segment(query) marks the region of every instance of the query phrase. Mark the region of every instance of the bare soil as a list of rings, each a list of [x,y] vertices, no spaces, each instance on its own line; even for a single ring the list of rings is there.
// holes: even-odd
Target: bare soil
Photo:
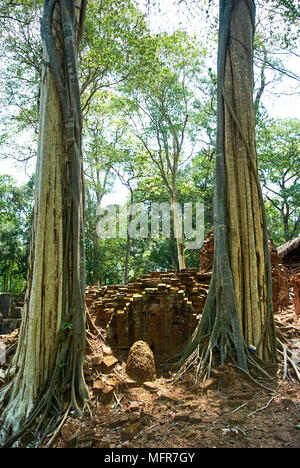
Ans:
[[[273,393],[261,390],[242,381],[233,389],[219,389],[203,392],[195,391],[184,384],[172,385],[162,378],[156,381],[157,387],[161,389],[157,392],[152,392],[142,387],[131,389],[126,392],[116,408],[116,403],[104,406],[100,404],[92,406],[90,415],[87,411],[84,418],[78,419],[69,419],[61,431],[55,447],[100,448],[222,448],[300,448],[300,430],[296,427],[300,422],[300,393],[299,384],[279,381],[273,389]]]
[[[230,365],[220,367],[214,370],[211,379],[201,384],[195,385],[193,374],[184,374],[176,379],[174,374],[157,370],[157,378],[152,382],[137,385],[125,375],[126,356],[116,355],[118,363],[114,368],[104,372],[97,362],[97,356],[103,343],[90,337],[89,341],[90,347],[87,366],[85,370],[91,401],[82,418],[70,416],[58,434],[54,447],[67,448],[222,448],[300,448],[300,385],[290,368],[286,379],[282,380],[283,365],[279,365],[274,381],[254,376],[260,385]],[[289,348],[294,352],[294,363],[300,362],[300,320],[291,306],[276,316],[277,324],[285,334]],[[7,341],[16,339],[17,331],[13,337],[6,336]],[[95,382],[104,383],[96,388]],[[24,439],[24,446],[29,444]]]
[[[262,379],[254,375],[258,384],[230,365],[213,370],[212,378],[201,384],[195,385],[193,374],[183,374],[178,378],[170,372],[158,374],[155,381],[138,386],[128,380],[128,387],[122,390],[122,385],[116,386],[111,402],[105,404],[101,403],[101,398],[94,394],[92,387],[94,380],[99,378],[93,367],[86,371],[90,388],[91,406],[82,419],[69,419],[62,429],[60,436],[55,445],[60,447],[151,448],[300,448],[300,385],[289,368],[287,379],[283,380],[283,365],[279,365],[274,380]],[[300,363],[300,317],[296,316],[294,307],[291,306],[275,316],[277,327],[284,333],[286,344],[293,352],[294,362]],[[124,375],[126,356],[115,353],[119,360],[119,364],[110,376],[99,375],[105,382],[114,375],[119,377],[119,385]]]

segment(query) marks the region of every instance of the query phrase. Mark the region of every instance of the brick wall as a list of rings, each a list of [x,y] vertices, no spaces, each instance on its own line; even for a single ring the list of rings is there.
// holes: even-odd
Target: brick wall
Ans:
[[[7,293],[0,293],[0,334],[5,334],[10,332],[14,330],[20,326],[21,319],[22,309],[23,304],[22,297]]]

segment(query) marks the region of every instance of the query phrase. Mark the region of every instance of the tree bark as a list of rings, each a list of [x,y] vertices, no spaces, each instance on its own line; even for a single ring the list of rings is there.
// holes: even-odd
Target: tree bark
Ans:
[[[124,272],[124,285],[128,285],[129,262],[130,255],[131,241],[131,237],[129,231],[130,230],[127,230],[126,251],[125,257]],[[130,186],[130,207],[128,223],[129,226],[133,218],[132,211],[132,207],[134,200],[133,191]]]
[[[184,242],[182,230],[182,220],[178,210],[177,201],[175,193],[175,191],[174,190],[171,196],[171,202],[173,218],[174,228],[174,232],[176,239],[177,250],[179,270],[182,270],[186,268],[185,258],[184,251]]]
[[[1,394],[0,406],[6,403],[1,418],[5,433],[1,432],[2,440],[24,428],[43,411],[49,412],[54,399],[63,412],[64,402],[69,401],[72,408],[78,410],[84,406],[87,396],[83,375],[83,362],[85,347],[85,294],[83,238],[83,200],[81,142],[81,121],[77,67],[77,55],[86,4],[85,0],[45,0],[42,34],[44,41],[42,87],[40,111],[38,157],[36,173],[37,177],[31,248],[28,269],[28,278],[25,302],[18,346],[9,371],[11,381]]]
[[[263,335],[270,316],[269,311],[272,305],[269,295],[268,284],[270,273],[267,269],[269,261],[266,257],[265,244],[267,234],[264,218],[264,210],[258,180],[258,176],[255,131],[255,115],[253,105],[253,43],[255,23],[254,2],[250,0],[235,0],[232,12],[230,30],[230,45],[227,52],[224,79],[224,84],[222,91],[225,104],[224,121],[224,148],[226,172],[227,198],[227,215],[230,258],[230,262],[240,327],[247,344],[257,346],[259,355],[266,360],[272,360],[273,350],[271,334]]]
[[[276,359],[276,340],[272,306],[271,264],[268,246],[268,238],[263,198],[258,176],[255,134],[255,116],[253,102],[253,43],[255,23],[255,6],[253,0],[220,0],[220,18],[218,64],[218,118],[215,173],[214,214],[214,237],[215,241],[213,273],[209,292],[202,318],[191,340],[181,354],[181,365],[192,355],[202,356],[200,370],[204,371],[219,363],[233,362],[247,373],[249,364],[254,364],[254,359],[275,363]],[[255,356],[248,352],[254,346],[256,350]]]

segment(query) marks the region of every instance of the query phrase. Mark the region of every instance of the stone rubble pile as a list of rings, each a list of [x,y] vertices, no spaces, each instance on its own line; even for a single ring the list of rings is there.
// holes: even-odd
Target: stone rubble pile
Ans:
[[[288,269],[284,266],[280,257],[278,254],[277,250],[274,246],[273,242],[270,239],[269,243],[271,259],[272,267],[272,279],[273,301],[273,305],[274,313],[284,308],[288,307],[289,303],[290,281],[290,277]]]
[[[164,358],[181,349],[194,330],[198,322],[197,317],[202,314],[209,287],[213,265],[214,245],[213,229],[211,229],[205,239],[200,252],[200,268],[198,272],[196,268],[178,271],[172,270],[161,272],[154,272],[131,280],[127,286],[121,285],[115,285],[100,287],[95,286],[87,287],[86,292],[86,300],[87,306],[94,317],[96,325],[106,330],[108,342],[118,349],[128,351],[134,342],[140,340],[146,341],[151,347],[156,359]],[[275,312],[289,305],[290,280],[288,271],[284,266],[271,240],[270,249],[272,265],[273,301]],[[22,296],[17,296],[10,294],[0,293],[0,334],[8,333],[19,327],[24,299]],[[295,289],[296,303],[298,297],[296,293],[299,282],[299,277],[293,283]]]
[[[291,283],[292,284],[295,298],[295,307],[296,315],[300,316],[300,273],[296,273],[292,278]]]
[[[282,260],[278,254],[277,250],[274,246],[272,240],[269,240],[269,245],[272,267],[272,279],[273,301],[273,307],[275,312],[288,306],[289,304],[290,278],[288,269],[283,264]],[[200,250],[200,272],[205,273],[212,272],[214,251],[214,236],[213,229],[211,229],[205,239],[202,247]]]
[[[8,293],[0,293],[0,334],[5,334],[10,332],[14,330],[20,326],[24,299],[22,295],[19,296]]]
[[[163,358],[179,350],[193,332],[198,322],[197,318],[202,312],[208,292],[210,280],[210,274],[200,273],[195,269],[187,269],[179,271],[169,270],[165,272],[153,272],[148,275],[143,275],[137,279],[132,279],[127,286],[119,286],[91,287],[87,288],[87,305],[90,311],[95,318],[95,324],[107,330],[107,339],[110,344],[118,349],[129,350],[133,343],[139,340],[147,341],[156,357]]]
[[[205,239],[200,252],[200,268],[198,272],[196,268],[178,271],[170,270],[163,272],[154,272],[131,280],[127,286],[119,285],[87,288],[87,305],[90,311],[95,318],[95,324],[107,330],[107,339],[110,345],[120,350],[128,351],[135,341],[141,340],[146,341],[150,346],[157,360],[163,359],[180,350],[196,328],[198,317],[202,314],[208,291],[213,267],[214,244],[213,229],[211,229]],[[289,302],[290,281],[288,271],[283,265],[271,240],[270,249],[272,266],[273,302],[275,312],[288,306]]]

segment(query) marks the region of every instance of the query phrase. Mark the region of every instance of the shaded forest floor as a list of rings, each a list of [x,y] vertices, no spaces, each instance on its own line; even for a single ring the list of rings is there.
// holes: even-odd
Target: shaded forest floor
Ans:
[[[201,385],[194,385],[193,375],[185,374],[174,382],[174,375],[169,372],[158,375],[156,381],[139,386],[125,375],[125,356],[115,355],[98,339],[90,338],[90,348],[85,371],[91,401],[82,418],[69,417],[60,432],[53,447],[70,448],[247,448],[300,448],[300,385],[292,374],[284,382],[281,377],[283,369],[279,366],[276,381],[258,380],[268,389],[256,385],[252,380],[248,379],[232,366],[224,366],[214,371],[213,378]],[[293,350],[295,362],[300,362],[300,318],[295,315],[293,307],[291,306],[276,316],[277,324],[287,336],[289,349]],[[97,361],[100,349],[104,348],[112,363],[115,357],[119,360],[111,372],[104,372]],[[18,331],[4,337],[8,344],[16,340]],[[24,447],[29,442],[23,439]],[[0,378],[0,384],[5,384],[4,380]]]

